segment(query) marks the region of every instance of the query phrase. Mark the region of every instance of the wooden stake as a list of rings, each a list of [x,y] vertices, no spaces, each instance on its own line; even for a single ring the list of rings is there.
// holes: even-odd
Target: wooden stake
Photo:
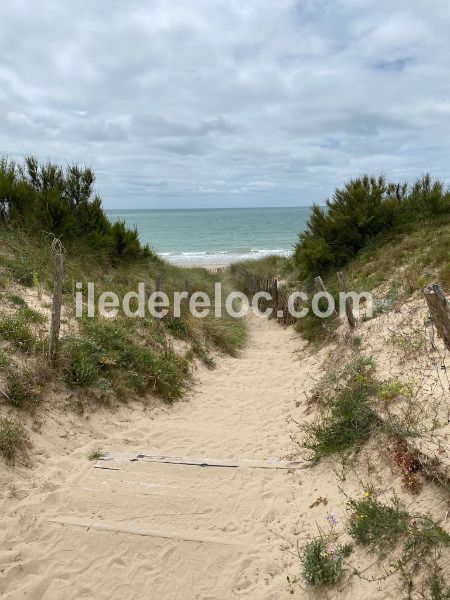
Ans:
[[[345,308],[348,324],[350,329],[354,329],[356,325],[356,320],[353,313],[351,299],[348,297],[346,297],[345,302]],[[346,287],[344,273],[340,271],[337,274],[338,284],[339,282],[339,288],[341,292],[346,293]]]
[[[161,275],[162,274],[158,273],[156,275],[156,283],[155,290],[156,292],[160,292],[161,290]],[[161,317],[158,315],[156,318],[156,325],[159,329],[161,322]]]
[[[61,317],[62,301],[62,296],[64,269],[64,249],[59,238],[54,238],[52,245],[52,251],[55,257],[55,277],[53,298],[52,315],[49,343],[49,359],[52,364],[56,360],[58,352]]]
[[[442,288],[438,283],[433,283],[424,289],[423,291],[430,313],[432,319],[436,327],[437,333],[443,340],[446,346],[450,351],[450,305]]]

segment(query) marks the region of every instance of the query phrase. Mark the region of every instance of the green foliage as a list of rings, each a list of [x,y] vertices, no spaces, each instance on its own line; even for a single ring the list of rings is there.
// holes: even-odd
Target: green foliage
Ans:
[[[293,272],[293,266],[290,258],[276,255],[270,255],[263,258],[255,260],[247,260],[234,263],[230,266],[230,271],[236,281],[241,280],[241,289],[243,286],[242,278],[244,272],[248,271],[263,279],[278,278],[284,278]]]
[[[95,176],[91,169],[69,164],[66,169],[51,163],[39,164],[36,158],[29,155],[21,165],[5,158],[0,159],[0,220],[10,225],[29,231],[49,232],[66,242],[77,240],[82,240],[98,253],[106,253],[112,261],[135,259],[153,255],[149,248],[140,246],[137,230],[128,230],[123,222],[110,223],[102,208],[100,198],[94,194]],[[39,281],[39,272],[18,263],[16,277],[25,285],[36,286]]]
[[[222,318],[211,316],[203,320],[202,326],[205,336],[211,340],[215,346],[224,352],[232,356],[237,356],[239,350],[243,345],[245,341],[246,333],[242,320],[227,316],[223,314]]]
[[[302,445],[313,451],[316,460],[326,456],[352,449],[359,446],[368,438],[375,420],[375,416],[370,406],[370,401],[376,392],[378,385],[374,377],[374,365],[370,359],[358,358],[343,369],[333,374],[327,386],[319,392],[318,402],[320,407],[320,415],[314,423],[303,427],[307,435]]]
[[[100,375],[110,382],[113,390],[117,379],[121,380],[122,393],[126,390],[140,394],[153,391],[169,401],[181,398],[189,380],[189,372],[187,360],[167,349],[153,350],[144,345],[139,345],[129,326],[125,323],[103,319],[98,320],[86,319],[83,323],[83,334],[82,338],[72,337],[67,338],[63,345],[64,360],[67,384],[76,387],[85,387],[96,382]]]
[[[393,565],[393,573],[398,571],[401,576],[406,599],[419,596],[413,595],[414,588],[420,586],[422,590],[420,597],[435,600],[448,600],[450,589],[445,583],[439,563],[439,559],[444,548],[450,547],[450,535],[432,520],[429,515],[411,515],[401,506],[399,501],[395,496],[389,504],[385,504],[374,498],[372,490],[367,490],[361,499],[349,499],[347,504],[351,513],[348,525],[349,533],[357,543],[366,546],[382,555],[395,548],[403,540],[402,553],[395,552],[397,557]]]
[[[12,460],[18,451],[24,449],[27,444],[27,437],[23,427],[17,420],[4,415],[3,417],[0,417],[0,452],[6,460]]]
[[[19,314],[8,316],[4,316],[0,318],[0,338],[10,342],[17,348],[23,352],[30,352],[37,348],[38,341],[30,329],[23,314]]]
[[[311,298],[305,304],[305,308],[308,308],[308,313],[303,317],[298,319],[295,325],[296,330],[301,334],[303,338],[309,342],[324,342],[328,340],[332,337],[334,330],[339,326],[339,319],[336,313],[332,313],[329,317],[321,317],[316,315],[312,309]],[[328,301],[324,298],[320,298],[318,302],[318,307],[320,312],[325,313],[328,308]],[[334,296],[335,302],[335,306],[338,307],[338,299],[337,294]]]
[[[85,387],[95,382],[100,372],[99,356],[100,350],[98,346],[88,339],[73,337],[69,337],[64,342],[63,348],[66,361],[66,381],[70,386],[77,387]]]
[[[433,521],[428,515],[420,518],[413,518],[410,527],[408,536],[404,544],[404,559],[411,561],[417,564],[425,560],[429,557],[433,550],[441,545],[446,547],[450,546],[450,535]]]
[[[96,461],[102,458],[104,454],[102,449],[100,448],[96,448],[92,450],[91,450],[88,455],[88,460],[92,461]]]
[[[26,302],[21,296],[15,294],[11,294],[7,296],[7,297],[10,302],[16,306],[21,307],[27,307],[27,303]]]
[[[339,268],[346,264],[371,241],[382,233],[411,223],[424,222],[450,214],[450,193],[444,190],[443,183],[439,181],[434,181],[427,174],[411,186],[387,183],[383,177],[374,178],[365,175],[348,183],[341,189],[336,189],[332,199],[327,201],[326,208],[314,206],[305,231],[300,233],[293,259],[301,278],[310,279],[319,274],[323,275],[332,269]]]
[[[365,496],[359,499],[349,499],[348,506],[352,513],[349,521],[348,530],[353,539],[359,544],[366,545],[381,551],[391,547],[398,541],[398,539],[408,531],[409,523],[409,517],[408,512],[401,508],[397,498],[394,498],[392,505],[387,505],[380,502],[373,496],[371,492],[366,492]]]
[[[4,351],[0,349],[0,369],[4,369],[6,367],[10,364],[10,361],[8,355]]]
[[[185,339],[188,334],[188,329],[186,324],[181,318],[177,317],[167,317],[163,322],[168,331],[176,338],[181,339]]]
[[[209,354],[202,344],[195,340],[192,346],[191,351],[193,355],[198,357],[204,365],[210,369],[214,369],[216,365],[214,358]]]
[[[311,586],[316,587],[335,584],[342,577],[344,560],[351,553],[351,547],[347,545],[345,546],[329,543],[322,535],[308,542],[301,557],[302,569],[302,575],[304,583]]]
[[[9,369],[7,373],[6,382],[7,394],[9,403],[16,408],[33,410],[41,400],[42,388],[38,376],[27,371],[22,371],[15,369]]]
[[[382,383],[379,388],[378,393],[379,398],[385,402],[390,402],[400,396],[411,397],[413,388],[412,383],[408,382],[403,382],[397,379],[393,378]]]

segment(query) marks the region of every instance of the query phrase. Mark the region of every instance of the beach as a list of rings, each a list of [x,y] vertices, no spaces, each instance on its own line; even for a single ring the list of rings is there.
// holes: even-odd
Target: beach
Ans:
[[[232,263],[247,260],[255,260],[271,255],[290,256],[299,234],[305,228],[311,209],[307,206],[295,207],[239,208],[172,210],[107,210],[107,215],[113,221],[123,221],[128,227],[137,229],[141,243],[147,244],[162,258],[172,264],[182,267],[202,267],[214,270],[228,266]]]

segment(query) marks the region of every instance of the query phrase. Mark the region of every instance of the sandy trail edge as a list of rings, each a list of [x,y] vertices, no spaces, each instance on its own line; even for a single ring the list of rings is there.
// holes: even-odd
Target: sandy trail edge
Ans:
[[[37,490],[12,503],[4,516],[6,527],[2,534],[2,559],[0,579],[0,597],[12,599],[148,598],[175,600],[239,597],[269,599],[288,597],[284,568],[292,560],[279,546],[287,539],[275,522],[281,516],[289,521],[296,510],[292,481],[295,475],[285,471],[249,469],[231,469],[149,463],[129,463],[112,470],[94,469],[93,463],[81,462],[79,451],[51,462],[46,473],[44,462],[42,477],[51,482],[56,469],[65,473],[51,491]],[[202,371],[201,380],[189,401],[144,417],[136,414],[122,431],[105,423],[100,446],[110,451],[228,459],[286,459],[292,450],[287,419],[311,365],[300,366],[292,354],[301,344],[291,330],[283,330],[275,322],[249,317],[250,340],[240,359],[224,358],[215,372]]]

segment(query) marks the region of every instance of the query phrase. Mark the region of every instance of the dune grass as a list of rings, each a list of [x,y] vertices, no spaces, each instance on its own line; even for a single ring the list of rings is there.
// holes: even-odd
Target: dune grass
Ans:
[[[375,415],[371,408],[370,403],[378,388],[374,373],[374,364],[370,359],[362,358],[357,358],[342,369],[332,374],[327,385],[323,387],[316,399],[320,410],[320,415],[314,423],[307,425],[303,428],[306,434],[303,446],[312,451],[314,460],[349,450],[357,449],[369,436],[375,421]]]
[[[28,440],[27,436],[23,427],[19,421],[13,418],[6,416],[2,416],[0,419],[0,454],[7,460],[12,460],[16,456],[18,452],[23,450],[26,448]]]

